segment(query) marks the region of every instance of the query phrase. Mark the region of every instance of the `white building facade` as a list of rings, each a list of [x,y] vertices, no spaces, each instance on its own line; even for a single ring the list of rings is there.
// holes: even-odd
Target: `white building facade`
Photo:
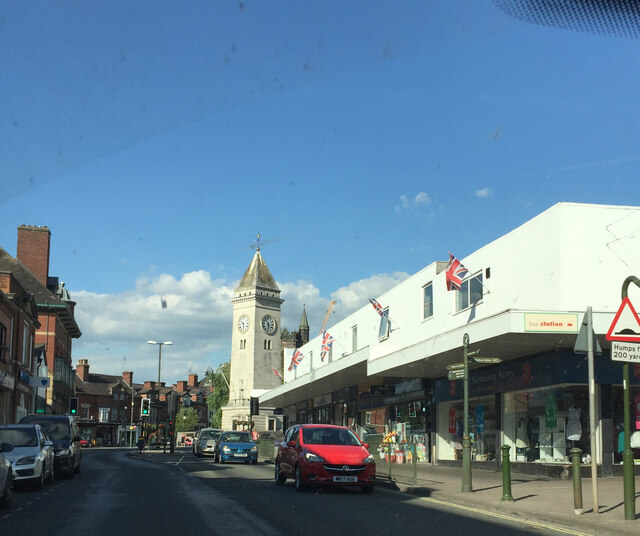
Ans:
[[[423,463],[460,464],[463,421],[463,380],[448,380],[447,366],[463,361],[463,337],[468,334],[470,351],[480,350],[479,356],[501,358],[501,364],[472,366],[469,384],[473,464],[499,464],[500,446],[509,444],[512,463],[524,464],[518,471],[547,472],[568,463],[569,449],[579,446],[587,456],[595,455],[604,475],[618,472],[623,434],[622,364],[610,360],[610,343],[604,338],[620,305],[622,282],[630,275],[640,276],[640,207],[559,203],[511,232],[460,259],[468,271],[460,290],[447,290],[445,276],[446,262],[434,262],[382,295],[374,297],[388,314],[382,318],[369,303],[327,330],[335,341],[323,361],[321,335],[299,349],[304,357],[299,365],[287,371],[292,352],[285,353],[285,383],[260,396],[261,404],[283,408],[288,424],[299,422],[326,422],[357,426],[363,434],[396,432],[398,441],[419,446],[417,456]],[[596,357],[596,453],[590,452],[586,355],[574,353],[574,343],[587,308],[592,306],[594,329],[604,353]],[[640,363],[631,375],[632,423],[640,441]],[[628,295],[640,308],[640,289],[632,285]],[[633,452],[640,460],[640,448]]]

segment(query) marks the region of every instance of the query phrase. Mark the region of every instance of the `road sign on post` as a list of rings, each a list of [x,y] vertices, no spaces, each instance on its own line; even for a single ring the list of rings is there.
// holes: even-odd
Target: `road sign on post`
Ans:
[[[611,341],[632,342],[640,343],[640,318],[637,313],[628,297],[624,297],[606,336],[607,340]]]
[[[450,370],[448,373],[448,379],[452,381],[460,379],[464,379],[464,369],[460,369],[462,370]]]

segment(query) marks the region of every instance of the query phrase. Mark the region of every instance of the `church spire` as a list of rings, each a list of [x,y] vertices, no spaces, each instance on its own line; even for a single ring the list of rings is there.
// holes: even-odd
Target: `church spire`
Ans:
[[[310,330],[307,318],[306,309],[303,305],[303,311],[301,320],[299,328],[299,334],[302,344],[305,344],[309,342]]]

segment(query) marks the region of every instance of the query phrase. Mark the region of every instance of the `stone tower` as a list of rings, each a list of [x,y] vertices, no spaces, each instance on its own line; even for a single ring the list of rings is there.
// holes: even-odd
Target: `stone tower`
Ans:
[[[273,369],[280,371],[281,363],[281,331],[280,314],[283,301],[280,297],[280,291],[263,258],[258,247],[256,253],[234,292],[233,305],[232,345],[230,362],[231,368],[229,381],[230,389],[228,405],[223,410],[222,426],[226,429],[249,428],[248,416],[250,412],[250,397],[256,397],[281,384]],[[257,430],[265,430],[274,425],[273,408],[261,408],[259,415],[252,417]]]

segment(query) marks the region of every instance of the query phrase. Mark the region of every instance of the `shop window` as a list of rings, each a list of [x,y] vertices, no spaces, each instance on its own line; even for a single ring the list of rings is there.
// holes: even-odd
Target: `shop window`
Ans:
[[[520,462],[557,463],[570,463],[569,450],[575,447],[583,450],[583,460],[590,460],[590,444],[588,422],[588,394],[586,386],[559,385],[541,389],[506,393],[504,397],[503,422],[504,443],[512,447],[510,451],[510,460]]]
[[[423,287],[423,319],[426,319],[432,317],[434,312],[433,303],[433,287],[432,283],[429,283]]]
[[[460,311],[466,309],[471,306],[477,305],[483,299],[483,277],[481,272],[462,282],[460,290],[456,290],[456,311]]]
[[[473,461],[494,461],[496,456],[496,426],[495,397],[490,397],[471,398],[469,402],[468,426],[472,444],[471,455]],[[442,460],[462,460],[462,443],[464,427],[464,421],[463,400],[438,404],[438,457]]]
[[[390,328],[389,313],[389,309],[388,307],[384,309],[383,314],[380,318],[380,322],[378,336],[378,340],[386,340],[389,336]]]

